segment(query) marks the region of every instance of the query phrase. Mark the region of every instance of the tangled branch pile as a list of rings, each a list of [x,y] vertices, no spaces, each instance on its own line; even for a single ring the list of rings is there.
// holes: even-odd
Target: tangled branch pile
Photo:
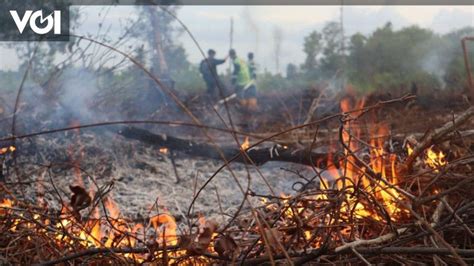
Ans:
[[[341,154],[330,153],[327,162],[313,162],[314,178],[302,177],[297,194],[291,195],[262,195],[241,186],[239,191],[245,195],[243,203],[250,208],[241,208],[221,224],[192,213],[193,202],[185,222],[177,222],[172,214],[162,207],[154,206],[147,217],[132,220],[121,216],[108,193],[112,188],[112,183],[97,187],[97,191],[93,197],[81,186],[70,186],[71,196],[67,203],[58,197],[62,208],[58,211],[43,205],[40,199],[34,203],[19,199],[2,184],[3,198],[0,203],[0,261],[7,264],[27,264],[38,263],[48,265],[60,263],[115,264],[137,264],[151,262],[158,264],[219,264],[234,263],[251,265],[269,263],[303,264],[313,262],[322,263],[422,263],[471,264],[474,258],[472,245],[474,221],[474,205],[472,195],[474,157],[470,137],[465,138],[460,130],[463,124],[470,123],[474,112],[474,107],[421,138],[408,137],[402,151],[394,149],[387,124],[372,122],[366,128],[359,120],[371,108],[359,108],[344,100],[341,104],[340,124],[337,141],[333,146],[342,148]],[[253,147],[242,147],[242,153]],[[319,169],[320,164],[327,167],[323,170]],[[10,150],[3,150],[4,157]],[[369,138],[364,140],[366,130]]]

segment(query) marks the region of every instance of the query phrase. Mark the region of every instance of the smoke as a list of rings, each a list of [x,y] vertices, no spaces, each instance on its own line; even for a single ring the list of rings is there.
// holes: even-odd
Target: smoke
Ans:
[[[275,65],[277,73],[280,73],[280,61],[281,53],[283,38],[283,30],[280,28],[282,27],[275,26],[273,32],[274,53],[275,59]]]
[[[421,69],[427,73],[435,76],[440,81],[443,89],[446,85],[444,81],[444,77],[446,73],[446,69],[449,62],[453,57],[452,53],[448,53],[443,49],[436,49],[430,51],[420,62]]]
[[[448,34],[439,36],[435,35],[429,40],[419,45],[416,49],[421,48],[428,49],[428,50],[418,64],[422,70],[436,77],[442,86],[442,89],[446,87],[445,77],[451,64],[462,56],[462,48],[460,40],[465,36],[468,36],[474,34],[473,28],[468,28],[457,31],[454,31]]]
[[[97,79],[96,75],[90,70],[83,68],[66,69],[61,78],[60,85],[62,89],[59,100],[60,103],[72,117],[73,119],[86,120],[96,119],[98,114],[92,111],[94,99],[98,92]]]
[[[247,25],[255,35],[255,44],[254,50],[257,55],[259,54],[259,48],[258,50],[259,45],[260,31],[258,24],[253,16],[249,7],[250,6],[246,6],[242,11],[242,18],[245,22]]]

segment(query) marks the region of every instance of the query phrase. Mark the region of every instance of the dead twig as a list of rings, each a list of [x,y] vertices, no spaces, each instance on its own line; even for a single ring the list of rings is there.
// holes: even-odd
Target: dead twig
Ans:
[[[411,172],[413,165],[415,161],[424,151],[426,149],[448,134],[461,125],[468,121],[469,121],[470,117],[474,115],[474,105],[469,108],[453,120],[445,124],[441,127],[433,131],[424,137],[423,140],[418,143],[418,145],[413,148],[413,153],[406,158],[405,165],[407,172]]]

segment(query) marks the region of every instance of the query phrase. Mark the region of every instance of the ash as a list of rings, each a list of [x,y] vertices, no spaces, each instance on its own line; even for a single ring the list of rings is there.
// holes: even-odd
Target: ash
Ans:
[[[14,187],[19,195],[24,195],[25,199],[33,202],[39,200],[52,209],[60,209],[62,202],[68,202],[71,196],[70,185],[84,186],[92,198],[98,190],[111,185],[112,189],[107,195],[116,202],[122,216],[131,219],[136,219],[149,216],[151,209],[170,212],[179,220],[185,217],[194,196],[199,188],[223,165],[223,161],[208,160],[196,157],[192,158],[183,153],[171,151],[164,152],[136,141],[127,140],[108,129],[90,130],[78,130],[39,136],[17,143],[16,164],[13,160],[7,161],[7,169],[10,173],[7,179],[7,184]],[[229,219],[237,210],[242,203],[244,194],[234,178],[234,175],[245,192],[249,185],[249,192],[258,195],[272,195],[272,190],[276,196],[293,194],[298,187],[296,183],[302,181],[302,177],[311,178],[315,175],[310,167],[288,163],[270,162],[259,167],[237,163],[232,163],[219,172],[200,194],[191,211],[191,216],[203,215],[207,218],[222,221]],[[259,196],[248,197],[254,207],[261,203]],[[244,203],[244,210],[249,208],[248,203]],[[174,167],[171,152],[174,158]]]

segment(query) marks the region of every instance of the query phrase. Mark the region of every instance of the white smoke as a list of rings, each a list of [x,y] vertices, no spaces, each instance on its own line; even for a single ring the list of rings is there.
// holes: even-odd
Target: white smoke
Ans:
[[[242,18],[253,33],[255,36],[254,52],[257,56],[259,53],[259,46],[260,30],[258,24],[256,20],[253,16],[251,10],[249,6],[246,6],[242,11]]]
[[[96,75],[90,70],[83,68],[74,68],[70,69],[67,69],[63,74],[61,78],[61,90],[60,103],[71,112],[71,114],[74,118],[82,120],[89,120],[97,115],[91,111],[93,106],[94,98],[98,92],[97,79]]]
[[[439,53],[442,51],[436,50],[432,50],[426,55],[420,63],[422,70],[428,73],[437,77],[438,81],[440,81],[443,88],[445,87],[444,77],[446,73],[446,68],[450,58],[447,58],[449,54],[443,53]]]

